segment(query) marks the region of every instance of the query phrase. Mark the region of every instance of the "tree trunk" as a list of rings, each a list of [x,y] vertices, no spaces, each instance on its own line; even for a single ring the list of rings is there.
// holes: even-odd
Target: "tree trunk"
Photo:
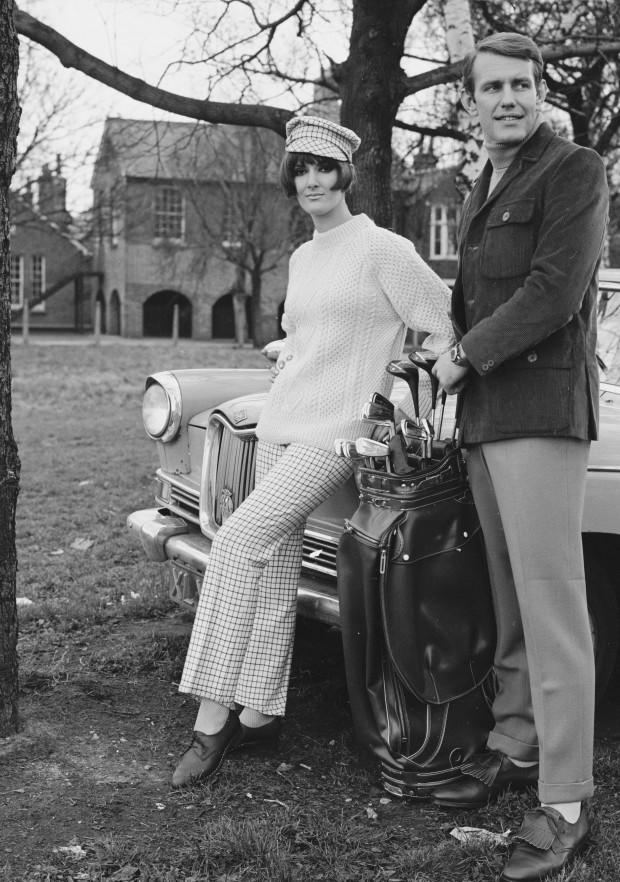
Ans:
[[[452,63],[460,61],[474,48],[473,28],[469,0],[444,0],[443,6],[446,34],[446,39],[450,62]]]
[[[265,335],[263,326],[262,305],[262,272],[260,264],[250,271],[251,301],[252,330],[253,344],[254,348],[262,349],[265,344],[269,342]]]
[[[18,693],[17,638],[15,516],[19,482],[20,465],[11,422],[10,302],[9,213],[9,190],[15,166],[16,142],[20,113],[17,93],[18,43],[13,19],[15,8],[13,0],[0,0],[0,738],[16,733],[18,724]]]
[[[392,130],[398,109],[405,95],[405,76],[400,64],[408,29],[415,14],[425,3],[412,0],[392,0],[387,13],[385,0],[354,0],[349,58],[334,71],[342,96],[341,123],[355,130],[361,138],[361,145],[355,159],[359,180],[351,195],[351,207],[355,212],[366,211],[380,226],[389,227],[392,221],[391,184],[392,145]]]

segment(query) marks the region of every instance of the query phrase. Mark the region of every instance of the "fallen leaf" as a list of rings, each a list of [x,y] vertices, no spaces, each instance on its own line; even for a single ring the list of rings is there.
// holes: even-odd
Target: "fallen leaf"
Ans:
[[[72,549],[84,551],[89,549],[94,543],[94,541],[87,538],[81,537],[77,537],[70,546]]]
[[[62,846],[54,848],[53,851],[56,853],[62,853],[69,854],[76,859],[82,859],[86,856],[86,852],[82,847],[78,845],[72,846]]]
[[[495,833],[484,828],[470,827],[456,827],[450,831],[450,835],[459,841],[467,844],[476,842],[488,844],[503,845],[507,844],[510,830],[507,830],[502,833]]]

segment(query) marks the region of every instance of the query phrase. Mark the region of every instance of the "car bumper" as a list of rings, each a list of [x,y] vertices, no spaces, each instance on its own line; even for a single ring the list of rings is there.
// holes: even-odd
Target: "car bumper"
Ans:
[[[210,554],[211,542],[199,529],[164,509],[151,508],[134,512],[127,517],[127,525],[130,533],[141,545],[148,559],[155,562],[168,562],[171,566],[169,585],[170,596],[176,602],[191,606],[195,605]],[[298,615],[333,625],[339,625],[339,607],[336,589],[332,582],[301,572],[298,590]]]

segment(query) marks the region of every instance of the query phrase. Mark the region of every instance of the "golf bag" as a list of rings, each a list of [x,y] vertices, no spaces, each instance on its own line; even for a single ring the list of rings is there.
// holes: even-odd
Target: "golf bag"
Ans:
[[[493,719],[490,710],[495,627],[482,536],[460,449],[448,442],[416,472],[406,475],[360,467],[358,474],[361,487],[359,506],[346,525],[338,549],[337,566],[345,671],[356,738],[380,761],[383,787],[394,795],[424,799],[433,788],[458,777],[460,767],[477,751],[483,748]]]

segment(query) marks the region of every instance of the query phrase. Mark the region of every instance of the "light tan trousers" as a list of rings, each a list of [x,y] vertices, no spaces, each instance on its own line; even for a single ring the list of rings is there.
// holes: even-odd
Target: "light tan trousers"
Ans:
[[[484,534],[498,631],[495,667],[499,687],[493,706],[495,724],[487,746],[519,760],[540,760],[539,799],[546,803],[579,801],[593,795],[592,763],[594,706],[594,657],[587,610],[581,534],[581,524],[589,443],[567,438],[521,438],[472,446],[467,452],[470,483]]]

